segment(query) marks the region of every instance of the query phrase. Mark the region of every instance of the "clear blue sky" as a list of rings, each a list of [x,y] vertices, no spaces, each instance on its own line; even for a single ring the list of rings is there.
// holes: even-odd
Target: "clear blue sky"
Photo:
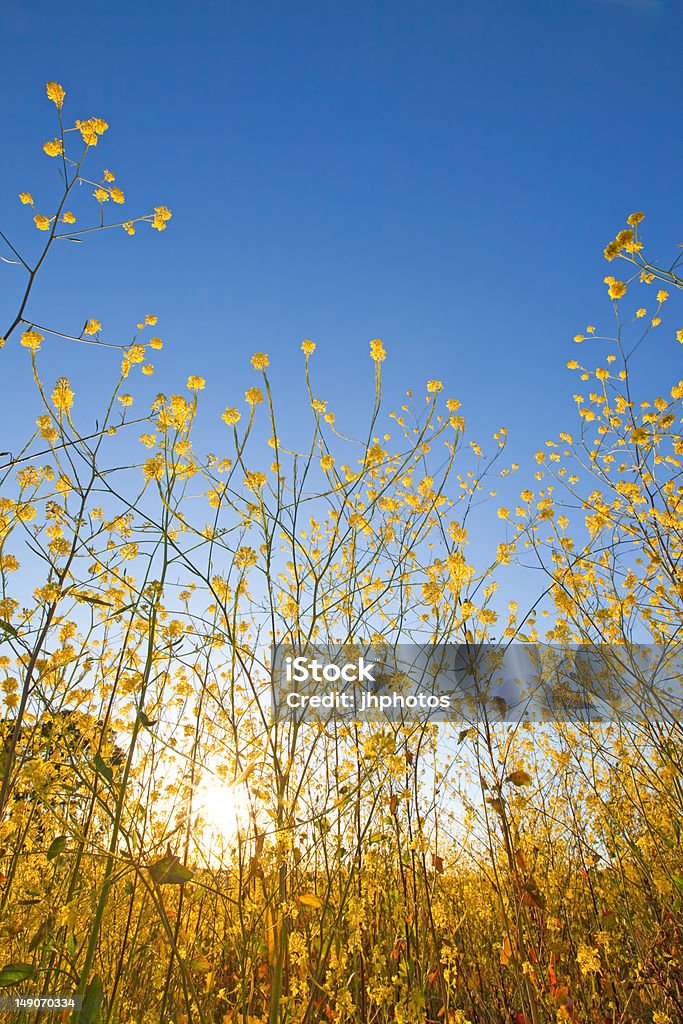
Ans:
[[[365,405],[372,375],[367,340],[380,336],[387,347],[386,394],[394,408],[405,389],[439,377],[462,402],[474,436],[482,439],[502,422],[509,427],[513,457],[523,463],[546,437],[573,425],[574,380],[564,364],[578,352],[570,339],[588,323],[610,323],[602,249],[633,210],[644,209],[651,251],[666,258],[681,238],[680,207],[683,5],[679,0],[538,0],[270,2],[49,4],[32,2],[2,8],[3,97],[2,225],[15,239],[31,227],[29,211],[13,198],[22,189],[42,194],[51,168],[39,145],[53,134],[53,108],[44,97],[44,81],[55,78],[67,88],[66,117],[105,117],[112,126],[94,156],[94,166],[114,169],[133,213],[160,202],[173,209],[173,220],[163,236],[149,230],[71,246],[38,289],[32,315],[77,331],[87,316],[99,316],[113,341],[148,310],[157,313],[167,349],[147,390],[175,390],[192,371],[210,380],[205,405],[220,410],[256,381],[247,361],[255,349],[270,353],[275,389],[283,396],[301,371],[301,339],[315,339],[318,391],[340,415]],[[65,373],[94,391],[107,364],[105,355],[64,344],[44,351],[46,375]],[[2,432],[8,437],[27,410],[22,383],[27,354],[14,345],[3,352]],[[680,351],[670,340],[679,322],[669,324],[643,359],[643,372],[652,383],[677,378]],[[0,295],[4,310],[11,306],[13,269],[1,266]],[[294,399],[285,413],[295,423],[299,414]]]

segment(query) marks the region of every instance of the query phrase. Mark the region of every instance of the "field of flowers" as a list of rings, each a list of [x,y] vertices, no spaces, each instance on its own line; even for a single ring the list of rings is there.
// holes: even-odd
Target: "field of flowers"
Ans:
[[[193,440],[208,383],[195,375],[146,404],[135,395],[163,355],[156,314],[142,314],[131,342],[120,344],[87,309],[81,334],[31,320],[33,286],[72,237],[97,250],[116,231],[173,230],[169,208],[117,218],[126,198],[113,173],[88,177],[108,125],[100,118],[72,121],[61,85],[49,82],[56,127],[43,149],[61,183],[56,203],[22,192],[29,232],[42,241],[39,258],[29,261],[19,240],[1,237],[18,292],[6,291],[3,346],[22,346],[35,397],[35,432],[0,457],[0,758],[0,987],[7,1020],[39,1020],[31,1010],[13,1015],[8,999],[52,993],[80,999],[56,1019],[113,1024],[418,1024],[673,1024],[683,1020],[683,751],[680,721],[671,708],[590,721],[509,722],[494,695],[472,723],[275,721],[268,700],[271,644],[477,644],[493,641],[587,645],[620,653],[641,642],[675,653],[683,620],[682,380],[663,382],[659,395],[643,396],[631,370],[635,348],[683,342],[665,316],[682,283],[676,266],[651,265],[642,243],[642,213],[634,213],[604,253],[614,272],[605,277],[613,337],[585,327],[569,366],[577,393],[575,423],[555,439],[540,437],[531,473],[506,462],[506,429],[479,447],[443,381],[429,380],[388,411],[382,393],[383,343],[370,340],[367,368],[375,380],[375,398],[354,438],[346,435],[315,387],[315,342],[303,339],[298,357],[310,406],[309,443],[296,451],[269,381],[269,355],[250,355],[255,382],[216,425],[216,453],[202,454]],[[117,379],[100,378],[97,420],[81,415],[70,368],[85,345],[121,349]],[[467,547],[483,496],[514,479],[518,506],[499,509],[500,535],[488,565],[470,564]],[[533,565],[538,589],[528,611],[501,597],[503,567]],[[59,353],[63,375],[48,380],[40,364],[46,349]]]

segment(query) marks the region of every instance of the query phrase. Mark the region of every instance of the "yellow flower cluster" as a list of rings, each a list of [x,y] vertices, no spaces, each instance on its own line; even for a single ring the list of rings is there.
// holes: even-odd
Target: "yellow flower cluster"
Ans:
[[[62,108],[65,96],[65,91],[59,83],[52,81],[46,82],[46,92],[48,99],[55,103],[56,107],[60,110]]]
[[[620,299],[627,293],[627,287],[625,283],[616,279],[613,276],[609,275],[604,278],[604,283],[608,285],[608,293],[611,299]]]
[[[64,153],[64,150],[62,140],[58,138],[55,138],[44,143],[43,149],[46,154],[52,158]]]
[[[152,222],[152,227],[159,231],[165,230],[167,225],[167,221],[171,219],[172,215],[171,211],[166,206],[155,207],[155,213]]]
[[[20,340],[20,344],[32,351],[38,351],[44,338],[40,333],[32,329],[23,332]]]
[[[107,122],[100,118],[91,118],[85,121],[77,120],[75,126],[80,132],[83,139],[87,146],[96,146],[98,141],[98,137],[106,132],[109,126]]]
[[[61,412],[67,412],[72,408],[74,395],[69,382],[67,378],[62,377],[57,382],[52,394],[52,401],[57,410]]]
[[[257,370],[265,370],[269,365],[269,359],[267,354],[260,352],[256,352],[251,359],[252,366]]]
[[[263,395],[259,388],[254,387],[249,389],[245,392],[245,398],[248,404],[255,406],[263,402]]]
[[[370,349],[371,359],[376,363],[380,363],[386,359],[386,353],[381,340],[379,339],[374,339],[370,341]]]

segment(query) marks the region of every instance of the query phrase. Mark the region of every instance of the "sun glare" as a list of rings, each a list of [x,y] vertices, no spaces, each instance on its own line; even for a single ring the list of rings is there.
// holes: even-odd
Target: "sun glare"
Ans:
[[[239,835],[248,829],[250,818],[250,806],[248,788],[243,784],[232,785],[213,779],[202,782],[195,792],[193,803],[193,818],[195,841],[198,847],[207,855],[214,857],[236,845]]]

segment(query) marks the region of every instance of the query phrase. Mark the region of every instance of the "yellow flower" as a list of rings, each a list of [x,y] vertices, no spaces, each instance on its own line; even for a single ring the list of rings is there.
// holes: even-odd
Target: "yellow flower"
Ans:
[[[568,369],[577,369],[579,368],[579,364],[576,360],[572,360],[566,363]]]
[[[100,321],[96,319],[89,319],[86,323],[82,333],[89,335],[94,335],[102,329],[102,325]]]
[[[637,212],[630,215],[627,219],[627,224],[634,226],[641,222],[644,219],[645,215],[643,212]]]
[[[36,226],[39,230],[48,230],[50,225],[50,220],[46,216],[38,214],[34,217],[34,221]]]
[[[441,381],[432,380],[427,382],[427,391],[430,393],[440,393],[443,389],[443,385]]]
[[[256,352],[251,359],[252,366],[257,370],[265,370],[269,365],[269,359],[267,354],[260,352]]]
[[[637,318],[641,318],[645,316],[646,314],[646,309],[641,307],[637,310],[635,314]]]
[[[456,412],[460,408],[461,404],[459,400],[453,399],[451,398],[446,401],[446,407],[449,412]]]
[[[250,405],[254,406],[263,402],[263,396],[259,388],[250,388],[245,393],[245,399]]]
[[[314,342],[307,339],[302,342],[301,348],[306,355],[306,356],[310,356],[315,350],[316,346]]]
[[[133,221],[129,221],[122,224],[123,229],[130,235],[135,234],[135,229]]]
[[[251,490],[256,491],[263,487],[266,483],[266,476],[260,472],[247,472],[245,482],[245,486]]]
[[[33,198],[31,194],[27,192],[21,192],[19,196],[21,203],[25,205],[33,205]]]
[[[224,422],[228,425],[234,425],[241,419],[241,414],[235,407],[227,407],[221,417]]]
[[[252,548],[248,547],[241,547],[235,552],[234,559],[234,563],[239,567],[247,568],[256,564],[258,556]]]
[[[155,207],[155,214],[152,223],[152,227],[159,231],[166,229],[166,222],[171,219],[172,213],[166,206]]]
[[[321,464],[321,468],[325,471],[331,470],[333,468],[335,461],[333,457],[328,454],[322,456],[320,464]]]
[[[576,958],[579,964],[582,974],[598,973],[601,969],[601,962],[599,950],[594,947],[589,947],[582,944],[578,948]]]
[[[20,341],[21,345],[33,351],[38,351],[44,338],[40,333],[34,330],[23,331]]]
[[[64,151],[62,142],[60,138],[55,138],[46,142],[43,146],[43,150],[48,156],[55,157],[63,153]]]
[[[108,192],[105,188],[99,187],[93,192],[93,196],[101,203],[108,201],[110,197]]]
[[[372,360],[378,363],[386,359],[386,354],[381,339],[374,339],[370,341],[370,352]]]
[[[676,336],[678,341],[683,344],[683,329],[682,329],[678,331],[677,332]]]
[[[669,294],[666,290],[662,289],[657,292],[657,300],[660,304],[664,302],[669,298]]]
[[[161,350],[163,346],[163,343],[161,339],[156,337],[150,339],[149,343],[149,347],[155,350]]]
[[[118,401],[125,407],[130,407],[133,403],[133,399],[132,395],[128,394],[123,394],[118,397]]]
[[[62,108],[65,95],[65,91],[60,84],[52,81],[46,83],[46,92],[48,99],[55,103],[58,109]]]
[[[578,334],[574,336],[574,342],[579,343],[585,340],[585,336],[580,334]]]
[[[52,402],[59,411],[64,412],[68,412],[72,407],[74,395],[67,378],[62,377],[57,382],[52,394]]]
[[[158,454],[155,456],[147,460],[143,467],[143,472],[147,480],[148,479],[160,479],[164,471],[164,464],[163,457]]]
[[[608,292],[611,299],[618,299],[622,297],[626,294],[627,288],[626,284],[616,279],[612,276],[608,276],[604,278],[604,283],[608,284]]]
[[[110,190],[110,195],[113,201],[118,204],[123,204],[125,201],[125,196],[123,192],[120,188],[115,187]]]
[[[143,363],[145,356],[145,345],[138,344],[130,347],[126,352],[126,357],[130,363]]]
[[[98,136],[104,133],[108,128],[108,124],[103,120],[99,118],[92,118],[84,121],[77,120],[75,126],[80,132],[83,139],[88,146],[96,146],[98,141]]]
[[[187,384],[187,388],[191,391],[197,392],[195,391],[201,390],[205,388],[205,380],[201,377],[192,375],[188,377]]]
[[[62,222],[68,224],[74,224],[76,221],[76,217],[70,211],[66,211],[62,217]]]
[[[156,325],[158,321],[158,317],[156,315],[148,314],[145,317],[144,323],[151,326]]]
[[[115,177],[113,173],[106,168],[103,172],[103,176],[104,180],[110,183],[114,181]]]
[[[152,364],[147,363],[142,366],[142,374],[149,376],[153,375],[154,369]]]

